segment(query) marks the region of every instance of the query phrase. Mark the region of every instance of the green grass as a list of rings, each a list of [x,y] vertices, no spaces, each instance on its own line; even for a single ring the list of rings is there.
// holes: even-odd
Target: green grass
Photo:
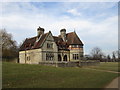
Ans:
[[[98,66],[89,66],[89,68],[92,68],[100,70],[106,70],[113,71],[120,72],[120,63],[116,62],[100,62],[100,65]]]
[[[117,74],[116,74],[108,72],[101,72],[93,70],[90,70],[82,68],[77,68],[73,67],[65,68],[48,66],[34,65],[20,64],[10,63],[4,62],[3,65],[3,84],[2,82],[3,88],[101,88],[103,87],[111,81],[116,77],[119,75]]]

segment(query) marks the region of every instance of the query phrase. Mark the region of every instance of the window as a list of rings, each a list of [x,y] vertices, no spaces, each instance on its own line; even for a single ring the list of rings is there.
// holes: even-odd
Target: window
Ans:
[[[79,48],[81,46],[77,45],[72,45],[73,48]]]
[[[74,60],[78,60],[79,59],[79,55],[77,54],[73,54],[73,58]]]
[[[76,45],[72,45],[73,49],[75,46]]]
[[[27,56],[27,60],[30,61],[30,56]]]
[[[50,61],[54,60],[54,53],[46,53],[46,61]]]
[[[79,45],[76,45],[77,48],[79,48]]]
[[[53,43],[47,43],[47,48],[53,48]]]

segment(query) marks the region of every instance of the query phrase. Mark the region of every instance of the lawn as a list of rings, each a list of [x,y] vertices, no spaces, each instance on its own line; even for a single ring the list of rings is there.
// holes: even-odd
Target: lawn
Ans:
[[[107,72],[101,72],[93,70],[81,68],[73,67],[69,67],[65,68],[57,67],[48,66],[34,65],[23,64],[19,64],[4,62],[2,67],[3,71],[2,70],[3,79],[2,77],[3,83],[2,81],[3,88],[102,88],[110,82],[116,77],[118,76],[118,74]]]
[[[91,66],[88,68],[92,68],[100,70],[106,70],[113,71],[120,72],[120,63],[116,62],[100,62],[100,65],[98,66]]]

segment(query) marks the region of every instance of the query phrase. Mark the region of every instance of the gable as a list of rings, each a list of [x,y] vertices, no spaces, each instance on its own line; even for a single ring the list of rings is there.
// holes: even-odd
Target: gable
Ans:
[[[34,48],[34,49],[41,48],[43,43],[44,43],[46,36],[47,38],[48,33],[45,33],[47,34],[43,34],[40,38],[39,41],[35,43]]]
[[[54,41],[54,39],[51,32],[49,32],[48,36],[46,38],[47,41]]]
[[[71,33],[66,34],[67,39],[67,43],[70,45],[71,44],[83,45],[82,41],[80,39],[76,33],[75,32],[71,32]]]
[[[56,44],[53,37],[51,32],[49,30],[49,32],[45,39],[44,40],[44,41],[41,46],[42,47],[43,47],[45,42],[54,42]]]
[[[31,37],[33,38],[26,38],[22,45],[21,44],[20,51],[27,50],[33,48],[34,44],[36,40],[36,37]]]
[[[83,46],[83,44],[79,37],[78,36],[75,32],[67,33],[66,35],[67,41],[66,42],[62,40],[64,39],[61,38],[61,36],[60,34],[57,38],[57,36],[53,36],[51,32],[50,31],[47,33],[43,34],[40,36],[39,37],[37,36],[31,38],[27,38],[24,42],[20,48],[20,52],[21,51],[33,49],[37,49],[43,47],[43,46],[46,40],[47,41],[54,42],[58,47],[58,49],[64,49],[62,48],[66,49],[70,46],[68,45],[79,45]]]
[[[20,48],[20,51],[28,50],[32,49],[36,49],[40,48],[46,37],[48,33],[43,34],[41,37],[38,38],[37,36],[32,38],[28,38],[25,40]],[[37,41],[37,39],[38,39],[38,40]]]

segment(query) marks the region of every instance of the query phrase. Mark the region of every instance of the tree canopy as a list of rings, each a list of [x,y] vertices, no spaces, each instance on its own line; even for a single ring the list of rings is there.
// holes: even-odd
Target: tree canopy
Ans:
[[[18,55],[18,51],[17,44],[15,40],[13,40],[13,38],[12,34],[8,33],[5,29],[1,29],[0,32],[0,36],[2,39],[1,38],[2,50],[2,58],[5,59],[12,59],[17,57]]]
[[[104,55],[102,51],[99,47],[94,47],[91,51],[91,55],[93,59],[98,60],[102,60],[102,58]]]

